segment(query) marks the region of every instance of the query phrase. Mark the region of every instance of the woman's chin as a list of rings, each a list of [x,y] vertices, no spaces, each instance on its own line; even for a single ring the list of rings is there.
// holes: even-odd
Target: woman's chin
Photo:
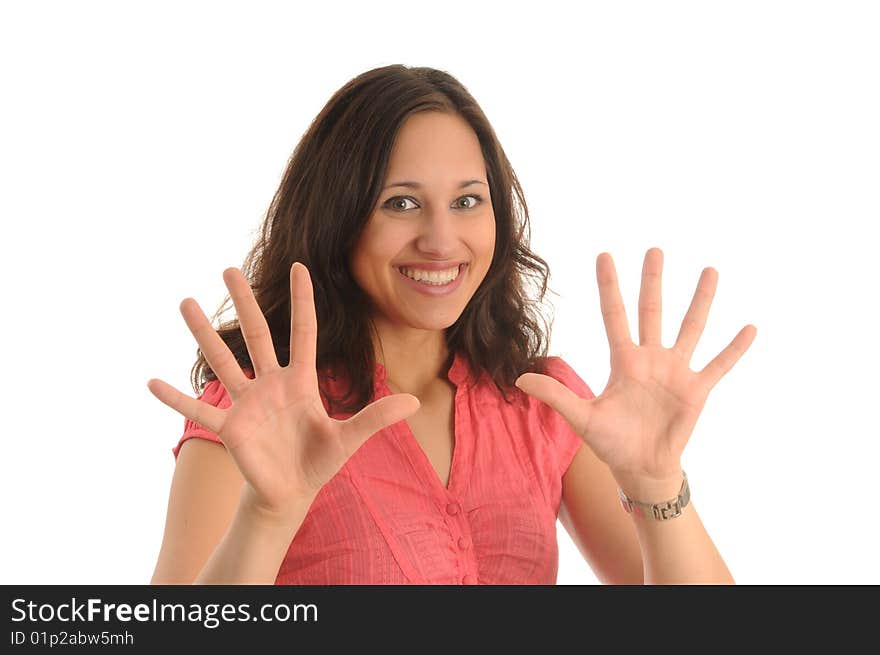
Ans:
[[[408,316],[406,322],[406,326],[416,329],[430,331],[443,331],[452,326],[458,319],[461,314],[453,314],[448,312],[444,312],[433,316],[428,316],[423,314],[419,316]]]

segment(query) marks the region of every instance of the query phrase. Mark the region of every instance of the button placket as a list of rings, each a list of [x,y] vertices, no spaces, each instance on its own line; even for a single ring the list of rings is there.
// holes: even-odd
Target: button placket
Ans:
[[[447,522],[451,532],[451,545],[457,552],[456,558],[458,562],[460,574],[459,583],[465,585],[473,585],[480,584],[475,574],[476,568],[470,536],[465,513],[460,503],[456,501],[452,495],[448,493],[445,508]]]
[[[464,494],[467,484],[467,479],[459,468],[458,474],[448,491],[446,511],[449,522],[455,524],[456,528],[452,535],[452,547],[456,550],[460,573],[459,582],[465,585],[475,585],[479,583],[476,574],[477,564],[474,555],[466,513],[452,494]],[[457,386],[455,397],[456,409],[454,416],[456,435],[472,435],[470,420],[470,408],[466,400],[468,372],[463,360],[457,356],[455,363],[450,370],[450,378]],[[455,450],[462,462],[470,466],[472,439],[462,439],[462,450]]]
[[[447,490],[445,497],[445,505],[440,504],[438,508],[444,513],[444,518],[449,534],[449,543],[454,553],[455,559],[458,565],[458,583],[465,585],[475,585],[480,584],[477,575],[477,564],[472,546],[472,542],[469,523],[467,519],[467,513],[455,495]]]

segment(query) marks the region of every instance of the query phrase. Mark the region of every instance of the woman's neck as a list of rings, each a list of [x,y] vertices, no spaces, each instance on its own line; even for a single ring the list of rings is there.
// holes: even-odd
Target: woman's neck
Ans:
[[[422,330],[410,328],[378,327],[378,338],[375,349],[377,361],[385,367],[386,381],[394,392],[412,393],[417,396],[445,377],[445,366],[449,353],[443,330]]]

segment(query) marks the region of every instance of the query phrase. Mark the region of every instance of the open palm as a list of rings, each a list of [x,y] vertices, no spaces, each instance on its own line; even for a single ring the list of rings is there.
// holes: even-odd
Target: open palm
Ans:
[[[224,280],[230,292],[254,369],[252,378],[245,374],[233,355],[194,300],[188,298],[181,303],[180,310],[212,369],[231,397],[232,407],[221,409],[184,394],[157,378],[148,382],[149,389],[158,399],[196,423],[217,434],[238,467],[246,483],[243,493],[254,508],[282,517],[304,498],[312,498],[340,469],[352,454],[372,435],[389,425],[408,417],[420,408],[418,398],[409,394],[396,394],[379,399],[348,419],[341,421],[328,417],[321,401],[316,370],[317,325],[311,281],[306,266],[295,262],[290,271],[291,301],[290,363],[282,368],[278,363],[267,322],[244,276],[235,268],[224,270]]]
[[[639,302],[639,346],[632,341],[612,258],[607,252],[599,255],[596,266],[601,308],[610,347],[611,369],[607,386],[597,398],[582,399],[554,378],[528,372],[518,378],[516,386],[556,409],[614,473],[658,479],[674,477],[681,469],[681,454],[692,433],[710,391],[750,346],[758,330],[752,325],[745,326],[726,348],[698,373],[690,369],[689,363],[704,328],[717,285],[718,273],[712,268],[704,269],[674,347],[666,349],[661,344],[661,282],[663,255],[659,248],[651,248],[645,256]]]

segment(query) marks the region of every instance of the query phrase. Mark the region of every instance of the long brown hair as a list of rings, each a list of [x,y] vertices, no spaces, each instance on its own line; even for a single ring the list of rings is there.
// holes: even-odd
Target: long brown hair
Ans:
[[[543,371],[551,327],[538,308],[547,290],[549,269],[545,261],[529,250],[530,229],[526,200],[515,174],[486,116],[464,86],[447,72],[431,68],[390,65],[365,72],[348,82],[331,97],[295,148],[266,215],[258,237],[241,268],[269,325],[280,366],[289,363],[290,297],[289,272],[296,260],[307,266],[313,285],[318,328],[316,368],[344,366],[351,384],[343,398],[331,397],[321,388],[333,408],[354,413],[372,399],[375,361],[368,298],[356,283],[348,268],[349,256],[378,201],[395,138],[405,121],[416,112],[435,111],[457,114],[470,125],[478,137],[486,167],[496,222],[496,243],[490,270],[456,322],[445,331],[450,357],[462,352],[476,371],[486,371],[508,402],[507,392],[521,393],[512,383],[526,371]],[[217,331],[244,370],[254,370],[237,319],[221,324]],[[203,384],[216,378],[200,349],[190,375],[194,391],[199,392]],[[528,298],[524,283],[528,278],[540,287],[536,299]],[[231,300],[228,294],[211,323],[224,312]]]

